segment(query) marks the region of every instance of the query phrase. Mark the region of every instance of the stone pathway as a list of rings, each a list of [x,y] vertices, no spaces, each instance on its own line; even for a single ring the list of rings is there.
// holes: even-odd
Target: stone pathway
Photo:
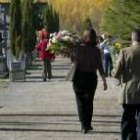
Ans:
[[[117,101],[119,94],[119,88],[115,86],[115,80],[110,78],[108,80],[109,89],[106,93],[102,89],[102,85],[100,77],[99,79],[99,83],[95,101],[94,106],[94,110],[93,123],[94,131],[92,131],[88,134],[84,135],[79,132],[80,128],[80,124],[78,118],[76,107],[75,97],[73,92],[71,83],[65,81],[65,77],[70,67],[70,63],[67,59],[57,58],[56,62],[53,65],[53,71],[54,79],[50,82],[42,83],[41,73],[42,67],[39,61],[37,61],[30,71],[31,75],[27,75],[27,81],[23,83],[10,83],[7,81],[1,81],[0,84],[0,140],[118,140],[120,137],[120,128],[121,110],[121,106],[119,106]]]

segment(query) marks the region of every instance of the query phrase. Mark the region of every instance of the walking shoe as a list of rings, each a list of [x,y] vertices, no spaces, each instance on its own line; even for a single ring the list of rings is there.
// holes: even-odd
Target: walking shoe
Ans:
[[[91,125],[89,128],[88,126],[88,130],[93,130],[93,127]]]
[[[47,81],[45,77],[43,80],[45,83]]]
[[[84,128],[82,128],[81,131],[82,134],[87,134],[88,132],[88,130]]]

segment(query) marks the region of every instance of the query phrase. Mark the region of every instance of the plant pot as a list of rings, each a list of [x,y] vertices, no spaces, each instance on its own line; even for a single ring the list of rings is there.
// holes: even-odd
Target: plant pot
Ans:
[[[11,62],[10,65],[10,76],[9,74],[10,78],[9,76],[10,80],[10,81],[14,82],[21,81],[25,81],[25,70],[22,65],[23,62],[21,61],[17,61],[19,62]]]
[[[9,77],[11,82],[24,82],[25,80],[25,71],[12,71],[11,73],[10,71]]]

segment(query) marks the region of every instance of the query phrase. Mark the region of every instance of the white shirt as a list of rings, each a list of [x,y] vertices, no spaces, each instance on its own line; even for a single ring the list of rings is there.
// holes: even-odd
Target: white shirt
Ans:
[[[111,55],[111,50],[108,44],[107,45],[107,40],[105,40],[101,43],[100,44],[100,48],[104,50],[104,54],[110,53]]]

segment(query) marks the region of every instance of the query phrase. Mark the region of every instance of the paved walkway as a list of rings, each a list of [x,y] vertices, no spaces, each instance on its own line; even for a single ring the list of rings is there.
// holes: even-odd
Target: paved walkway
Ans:
[[[41,77],[41,72],[42,68],[40,62],[36,62],[36,63],[29,72],[32,74],[27,76],[27,81],[23,83],[10,83],[4,80],[0,82],[0,140],[117,140],[120,136],[120,128],[121,110],[121,106],[119,106],[117,100],[119,93],[119,88],[115,86],[115,81],[110,78],[108,79],[109,89],[106,93],[102,89],[102,85],[100,77],[99,79],[99,83],[94,106],[94,114],[93,121],[94,131],[86,135],[79,133],[80,128],[80,124],[78,120],[74,93],[73,92],[71,83],[65,81],[65,77],[70,67],[70,63],[67,59],[57,58],[56,62],[53,65],[53,71],[54,79],[50,82],[43,83]]]

